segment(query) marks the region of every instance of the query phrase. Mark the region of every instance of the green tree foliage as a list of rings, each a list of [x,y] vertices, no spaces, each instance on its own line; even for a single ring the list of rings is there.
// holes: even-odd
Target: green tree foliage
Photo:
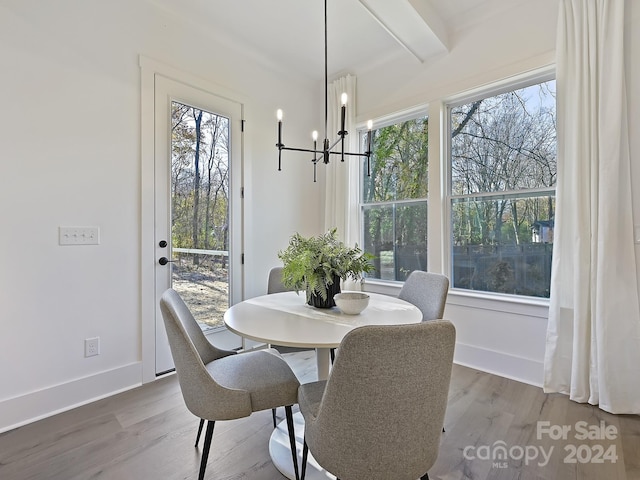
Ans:
[[[365,249],[376,257],[376,268],[380,273],[382,257],[389,251],[393,252],[395,268],[399,273],[401,269],[397,255],[421,256],[426,260],[426,201],[428,190],[428,117],[421,117],[377,129],[373,132],[372,143],[371,177],[363,176],[363,203],[373,205],[365,208],[364,217],[365,239]],[[384,205],[375,205],[380,202],[388,202]],[[395,276],[402,276],[402,272]]]
[[[403,122],[378,129],[373,132],[372,146],[371,177],[364,177],[363,199],[365,203],[422,198],[427,198],[428,152],[428,117],[423,117]]]

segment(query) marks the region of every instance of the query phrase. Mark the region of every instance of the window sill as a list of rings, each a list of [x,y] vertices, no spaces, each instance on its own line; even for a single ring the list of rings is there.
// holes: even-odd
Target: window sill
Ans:
[[[403,282],[375,279],[367,278],[364,283],[363,291],[374,293],[384,294],[397,297],[403,284]]]
[[[447,300],[448,304],[472,308],[525,315],[547,319],[549,307],[549,299],[514,295],[496,294],[485,292],[471,291],[459,289],[450,289]]]
[[[447,304],[470,308],[532,316],[547,319],[549,307],[549,299],[532,297],[489,293],[451,288],[448,293]],[[397,297],[404,283],[374,279],[366,279],[364,286],[366,292],[385,294]]]

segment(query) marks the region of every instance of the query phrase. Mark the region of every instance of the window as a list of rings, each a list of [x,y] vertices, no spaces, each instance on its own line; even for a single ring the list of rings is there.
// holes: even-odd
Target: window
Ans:
[[[427,231],[428,119],[426,115],[372,130],[370,176],[367,176],[366,158],[361,173],[361,198],[362,246],[364,250],[373,254],[376,271],[368,275],[369,278],[403,281],[412,270],[427,268]],[[362,151],[366,151],[368,139],[366,133],[360,137]]]
[[[555,80],[551,80],[491,96],[478,97],[449,105],[450,159],[451,281],[454,288],[538,297],[549,297],[555,206],[556,158]]]

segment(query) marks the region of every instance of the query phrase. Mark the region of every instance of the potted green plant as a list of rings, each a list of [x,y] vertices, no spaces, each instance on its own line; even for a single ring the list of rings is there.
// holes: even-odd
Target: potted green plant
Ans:
[[[321,235],[306,238],[297,233],[292,236],[286,249],[278,252],[278,257],[283,261],[282,282],[286,287],[297,291],[305,290],[308,304],[320,308],[329,308],[335,305],[333,297],[336,293],[340,293],[340,281],[350,279],[357,281],[362,280],[364,273],[372,272],[374,268],[371,261],[374,257],[370,253],[364,252],[357,246],[349,247],[337,238],[337,230],[334,228]]]

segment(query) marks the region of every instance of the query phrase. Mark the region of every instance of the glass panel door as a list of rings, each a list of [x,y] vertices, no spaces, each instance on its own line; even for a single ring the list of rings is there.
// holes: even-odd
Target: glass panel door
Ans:
[[[172,287],[180,294],[203,329],[219,328],[223,326],[223,315],[229,304],[229,118],[172,100],[171,107],[171,240],[173,265],[172,270]]]
[[[170,287],[174,288],[184,299],[203,329],[215,337],[212,342],[226,349],[239,348],[241,340],[223,327],[223,315],[228,306],[242,299],[243,282],[242,263],[242,200],[240,196],[242,175],[242,105],[232,100],[166,77],[155,74],[154,141],[154,232],[153,257],[155,282],[155,338],[156,375],[171,371],[174,366],[159,305],[160,296]]]

